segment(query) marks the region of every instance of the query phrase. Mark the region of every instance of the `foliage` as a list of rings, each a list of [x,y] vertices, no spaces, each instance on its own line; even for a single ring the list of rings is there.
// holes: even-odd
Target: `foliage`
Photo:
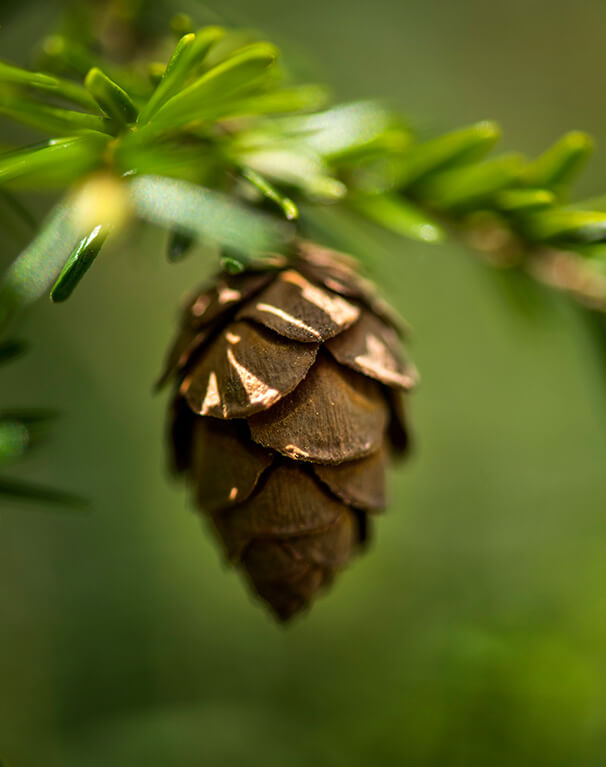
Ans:
[[[16,218],[31,225],[31,217],[16,195],[21,190],[60,190],[64,193],[27,247],[8,269],[0,286],[0,332],[7,332],[16,313],[49,290],[53,301],[66,301],[106,243],[127,221],[127,214],[170,228],[169,260],[177,261],[186,255],[193,238],[218,244],[225,267],[237,272],[242,263],[277,250],[286,253],[299,234],[319,234],[326,206],[351,211],[403,236],[428,243],[441,242],[449,231],[462,237],[495,265],[518,269],[569,293],[593,310],[606,311],[606,202],[602,198],[575,205],[569,202],[570,186],[592,151],[592,139],[579,132],[569,133],[537,159],[528,160],[517,154],[489,155],[499,137],[499,126],[485,121],[427,140],[418,140],[400,116],[374,101],[331,105],[324,86],[292,83],[274,44],[249,38],[242,30],[213,26],[198,28],[183,14],[172,24],[181,36],[166,62],[160,63],[167,40],[156,40],[144,62],[136,55],[130,64],[119,63],[98,46],[88,48],[68,35],[49,38],[44,48],[47,72],[33,72],[0,61],[0,115],[28,126],[48,137],[33,146],[7,148],[0,156],[1,215],[10,227]],[[22,449],[10,421],[0,433],[0,452],[9,457]],[[17,419],[19,429],[28,430],[27,419]]]
[[[0,409],[0,471],[6,465],[22,458],[47,438],[49,426],[57,417],[56,412],[40,409]],[[14,500],[31,501],[41,501],[66,507],[77,508],[83,505],[82,499],[61,491],[11,479],[0,474],[0,495]],[[0,366],[15,360],[26,350],[25,344],[14,339],[0,343]]]

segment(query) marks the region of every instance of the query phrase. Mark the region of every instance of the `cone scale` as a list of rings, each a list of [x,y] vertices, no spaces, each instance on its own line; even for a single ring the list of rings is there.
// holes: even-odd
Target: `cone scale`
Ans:
[[[377,297],[373,287],[358,275],[353,259],[310,243],[300,243],[296,256],[272,271],[249,270],[237,275],[219,274],[210,286],[198,292],[185,308],[177,337],[169,353],[161,382],[173,381],[174,391],[170,411],[170,451],[172,471],[188,480],[198,507],[211,522],[230,561],[243,571],[253,590],[283,622],[307,607],[347,564],[368,538],[372,516],[385,507],[385,469],[390,459],[404,451],[408,442],[401,395],[415,384],[417,372],[401,352],[401,327],[392,310]]]

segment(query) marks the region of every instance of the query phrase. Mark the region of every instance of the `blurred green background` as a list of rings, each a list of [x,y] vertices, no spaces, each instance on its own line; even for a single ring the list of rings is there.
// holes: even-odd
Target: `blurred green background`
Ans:
[[[33,352],[3,374],[2,405],[46,405],[63,411],[54,440],[14,473],[85,494],[93,501],[90,515],[57,514],[22,505],[4,505],[0,512],[0,756],[11,767],[61,767],[349,765],[532,765],[602,767],[606,762],[606,401],[599,357],[579,313],[564,300],[534,289],[520,297],[512,281],[482,265],[459,245],[431,246],[402,242],[368,225],[356,246],[369,271],[414,328],[414,354],[423,382],[410,404],[417,449],[411,461],[392,471],[390,511],[379,520],[373,549],[355,563],[309,614],[284,631],[251,601],[235,573],[224,568],[216,545],[191,509],[185,490],[166,477],[163,446],[165,396],[153,397],[150,389],[173,329],[179,298],[210,270],[199,252],[178,267],[165,263],[165,233],[150,228],[103,255],[70,302],[57,307],[43,301],[25,318],[22,335],[32,340]],[[309,76],[330,82],[339,98],[385,97],[425,129],[438,131],[488,117],[504,124],[505,146],[534,154],[570,127],[585,129],[598,139],[598,152],[578,191],[583,195],[605,191],[606,113],[603,100],[605,3],[568,0],[454,0],[286,3],[275,0],[222,0],[215,9],[231,20],[252,23],[285,47]],[[48,30],[59,4],[25,2],[0,12],[0,56],[24,63],[37,37]],[[0,235],[2,268],[17,253],[17,243]]]

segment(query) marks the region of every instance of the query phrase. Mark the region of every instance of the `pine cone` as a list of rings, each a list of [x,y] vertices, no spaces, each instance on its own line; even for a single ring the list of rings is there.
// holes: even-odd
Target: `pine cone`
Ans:
[[[408,444],[400,393],[415,384],[416,371],[401,355],[396,315],[375,296],[372,286],[356,275],[355,262],[345,256],[304,242],[296,258],[271,271],[247,271],[238,275],[220,274],[211,288],[198,293],[185,309],[181,330],[171,351],[161,383],[172,378],[178,382],[171,410],[172,470],[188,477],[200,506],[212,520],[230,560],[242,567],[256,592],[281,620],[287,620],[313,600],[318,590],[328,585],[370,534],[369,516],[385,507],[385,465],[390,454],[403,452]]]

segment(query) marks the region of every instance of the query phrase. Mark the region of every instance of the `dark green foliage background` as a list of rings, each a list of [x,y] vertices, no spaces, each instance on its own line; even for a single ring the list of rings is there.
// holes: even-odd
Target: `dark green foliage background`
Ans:
[[[165,234],[149,228],[126,249],[107,249],[69,303],[53,307],[42,301],[28,316],[22,333],[33,340],[33,353],[4,373],[3,405],[46,405],[64,411],[53,441],[14,473],[86,494],[93,500],[90,515],[63,515],[7,504],[0,512],[0,756],[18,767],[246,766],[469,765],[602,766],[606,760],[606,408],[603,371],[581,315],[565,301],[485,268],[461,247],[404,243],[368,226],[356,242],[369,270],[414,328],[414,354],[424,380],[411,402],[417,447],[413,460],[392,473],[392,507],[379,522],[373,550],[355,564],[309,615],[283,631],[252,603],[233,572],[224,571],[215,544],[191,511],[185,492],[165,476],[162,439],[165,398],[151,398],[151,386],[173,327],[178,299],[210,268],[198,252],[177,267],[164,261]],[[598,139],[598,152],[578,192],[600,193],[606,169],[606,118],[604,92],[604,3],[543,0],[496,3],[457,0],[281,3],[270,0],[222,0],[221,11],[235,21],[251,21],[284,46],[313,78],[332,81],[339,98],[388,97],[422,126],[437,131],[487,117],[503,122],[506,147],[536,153],[570,127],[585,129]],[[0,57],[20,60],[53,15],[54,5],[29,3],[1,22]],[[17,242],[6,239],[0,249],[3,268],[17,252]]]

